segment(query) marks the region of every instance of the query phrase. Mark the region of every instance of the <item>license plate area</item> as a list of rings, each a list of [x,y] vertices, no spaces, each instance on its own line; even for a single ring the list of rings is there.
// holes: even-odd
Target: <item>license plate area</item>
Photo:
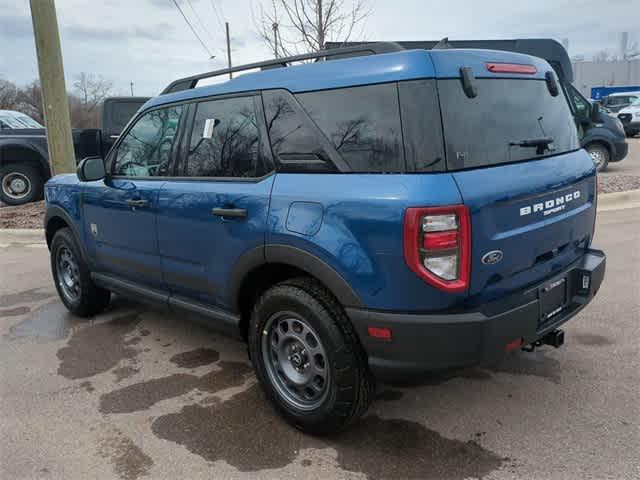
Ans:
[[[548,282],[539,288],[540,322],[538,323],[544,323],[562,311],[567,302],[567,277],[563,277],[550,282]]]

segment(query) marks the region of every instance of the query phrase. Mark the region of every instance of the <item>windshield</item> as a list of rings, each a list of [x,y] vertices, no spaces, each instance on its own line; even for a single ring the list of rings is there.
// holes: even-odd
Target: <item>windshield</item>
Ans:
[[[562,94],[552,97],[544,80],[522,79],[474,79],[477,90],[477,97],[468,98],[459,79],[438,80],[438,85],[445,139],[448,170],[455,170],[493,165],[545,157],[579,149],[576,125],[566,99]]]
[[[33,128],[45,128],[36,121],[30,117],[26,115],[21,113],[16,112],[14,113],[10,113],[0,114],[0,121],[4,128],[18,129]]]

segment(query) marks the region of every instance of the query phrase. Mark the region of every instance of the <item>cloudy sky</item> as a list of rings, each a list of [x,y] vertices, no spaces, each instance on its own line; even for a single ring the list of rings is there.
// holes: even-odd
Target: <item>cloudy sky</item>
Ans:
[[[178,2],[216,58],[212,60],[191,31],[172,0],[56,0],[68,89],[79,72],[92,72],[114,81],[115,93],[128,94],[131,81],[136,95],[155,95],[174,78],[222,67],[226,64],[223,21],[231,22],[233,63],[245,63],[269,58],[269,53],[255,31],[251,10],[258,12],[260,0],[184,0]],[[569,38],[571,55],[583,55],[588,58],[603,49],[618,55],[620,31],[629,31],[632,40],[640,42],[640,0],[526,0],[368,0],[372,12],[363,28],[363,37],[368,40],[416,40],[437,39],[447,36],[451,39],[536,37]],[[24,85],[37,77],[37,67],[28,0],[0,0],[0,77]]]

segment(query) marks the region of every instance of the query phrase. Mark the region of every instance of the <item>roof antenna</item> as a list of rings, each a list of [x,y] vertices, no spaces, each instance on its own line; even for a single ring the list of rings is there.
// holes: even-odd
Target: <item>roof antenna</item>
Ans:
[[[445,37],[439,41],[433,48],[434,49],[449,49],[453,48],[449,42],[449,41],[448,37]]]

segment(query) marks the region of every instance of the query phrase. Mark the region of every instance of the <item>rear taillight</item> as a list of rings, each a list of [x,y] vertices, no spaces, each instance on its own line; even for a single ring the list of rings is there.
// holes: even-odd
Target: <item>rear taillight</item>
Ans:
[[[469,212],[466,206],[460,205],[453,206],[408,208],[405,213],[404,228],[404,255],[408,266],[419,276],[432,285],[442,290],[452,292],[459,292],[468,288],[470,271],[470,238],[471,233]]]

